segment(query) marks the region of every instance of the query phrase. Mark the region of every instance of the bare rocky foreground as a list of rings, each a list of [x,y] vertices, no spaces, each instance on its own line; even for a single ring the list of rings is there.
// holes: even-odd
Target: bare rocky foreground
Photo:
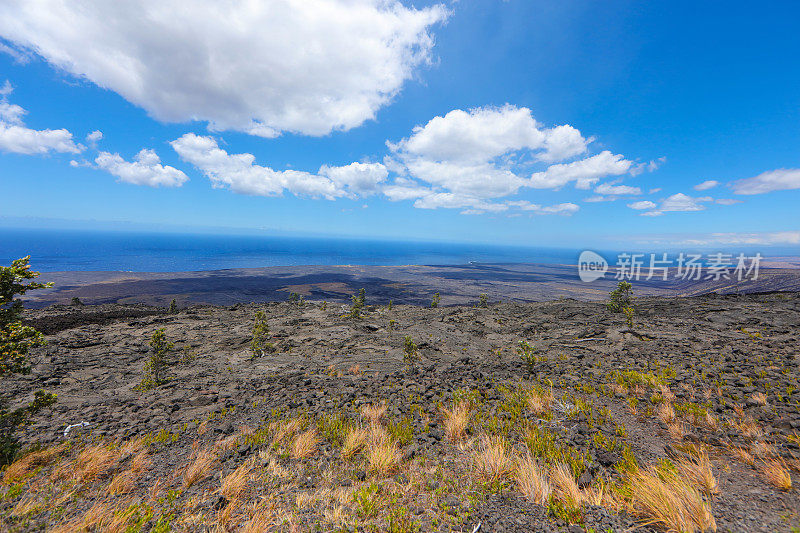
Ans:
[[[59,394],[56,408],[34,420],[23,439],[51,447],[29,455],[6,471],[0,489],[0,530],[31,531],[42,529],[132,531],[265,531],[473,531],[479,523],[481,531],[624,531],[647,522],[640,531],[665,530],[646,505],[648,467],[684,491],[686,524],[717,531],[788,531],[799,526],[800,390],[799,379],[800,293],[637,299],[633,330],[602,304],[571,300],[469,307],[369,306],[361,319],[348,318],[342,305],[272,303],[226,307],[195,306],[175,313],[142,305],[56,306],[28,312],[27,320],[47,333],[49,344],[33,353],[33,374],[3,381],[4,392],[23,400],[41,388]],[[139,390],[151,335],[160,327],[175,345],[166,383],[151,390]],[[249,348],[254,316],[259,309],[266,313],[276,352],[253,358]],[[531,463],[550,488],[550,497],[523,483]],[[403,361],[405,336],[418,344],[420,360],[411,368]],[[530,368],[518,355],[519,341],[529,342]],[[66,426],[86,421],[90,425],[62,437]],[[561,463],[570,474],[567,482],[555,471]],[[793,487],[778,488],[785,473]]]

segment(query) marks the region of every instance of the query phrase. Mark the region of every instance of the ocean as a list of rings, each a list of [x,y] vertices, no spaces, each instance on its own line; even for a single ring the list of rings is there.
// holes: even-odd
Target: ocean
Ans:
[[[149,233],[6,228],[0,230],[0,264],[7,265],[14,259],[30,254],[32,269],[44,272],[67,271],[104,271],[171,272],[300,265],[436,265],[477,263],[576,263],[578,250],[429,242],[408,242],[331,238],[237,235],[216,235]]]

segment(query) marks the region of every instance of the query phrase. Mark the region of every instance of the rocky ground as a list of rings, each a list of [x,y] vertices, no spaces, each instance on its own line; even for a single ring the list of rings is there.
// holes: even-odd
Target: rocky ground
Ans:
[[[800,292],[764,294],[636,299],[633,326],[601,304],[573,300],[432,308],[367,304],[361,318],[349,317],[347,306],[316,302],[192,307],[174,312],[141,305],[56,306],[28,312],[26,319],[47,334],[48,345],[33,352],[33,373],[3,381],[3,393],[22,402],[40,388],[59,394],[55,409],[36,418],[22,436],[31,451],[4,472],[0,492],[0,530],[119,531],[587,531],[668,530],[648,500],[662,483],[662,507],[682,517],[684,530],[795,532],[800,525],[800,504],[795,485],[800,482],[800,387],[799,382]],[[141,387],[152,334],[160,327],[174,344],[164,384]],[[254,357],[250,347],[256,311],[265,311],[274,350]],[[63,435],[68,425],[86,423]]]

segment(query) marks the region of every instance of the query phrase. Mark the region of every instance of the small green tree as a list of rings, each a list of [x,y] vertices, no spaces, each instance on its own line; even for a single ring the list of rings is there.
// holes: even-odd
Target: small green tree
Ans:
[[[302,305],[306,302],[305,301],[303,296],[296,292],[291,292],[289,296],[288,301],[289,303],[293,303],[297,305]]]
[[[268,341],[269,337],[269,327],[267,322],[265,313],[259,310],[256,314],[252,332],[253,337],[251,343],[251,350],[253,357],[264,355],[266,353],[271,353],[275,351],[274,345]]]
[[[534,372],[536,364],[540,360],[537,356],[537,349],[531,346],[528,342],[523,340],[519,342],[519,346],[517,349],[517,354],[519,355],[529,372]]]
[[[85,305],[82,302],[79,297],[72,297],[71,300],[71,305],[76,307]]]
[[[362,312],[365,305],[365,289],[361,288],[357,294],[352,295],[351,300],[351,307],[349,315],[352,318],[360,318]]]
[[[140,386],[144,391],[155,387],[165,382],[164,373],[168,365],[167,356],[174,349],[174,344],[166,340],[165,330],[162,327],[153,334],[149,343],[151,350],[151,354],[144,368],[145,375]]]
[[[478,307],[483,308],[488,308],[488,295],[485,293],[481,293],[479,296],[479,302]]]
[[[431,308],[438,308],[441,300],[440,293],[436,292],[433,297],[431,303]]]
[[[404,359],[409,365],[413,365],[419,358],[418,346],[414,342],[410,336],[405,336],[403,345]]]
[[[53,283],[41,283],[30,281],[39,276],[38,272],[31,271],[29,263],[30,255],[13,261],[10,267],[0,266],[0,378],[4,378],[12,374],[26,374],[31,371],[26,358],[30,348],[45,344],[42,333],[31,327],[23,325],[21,321],[22,303],[16,296],[25,294],[27,291],[50,287]],[[33,401],[15,409],[7,409],[10,398],[0,395],[0,465],[9,464],[20,447],[15,435],[17,429],[27,423],[33,414],[53,404],[56,400],[56,395],[41,390],[36,392]],[[6,387],[0,387],[1,392]]]
[[[607,305],[610,311],[617,313],[623,312],[623,308],[628,307],[632,307],[631,303],[633,296],[632,287],[631,283],[624,281],[620,281],[618,284],[616,289],[610,292],[610,299]]]
[[[388,309],[390,312],[393,308],[393,300],[390,299],[388,305]]]
[[[621,308],[625,318],[626,323],[631,330],[634,326],[633,323],[633,318],[635,314],[634,308],[629,306]]]
[[[169,308],[168,312],[171,314],[177,313],[178,312],[178,308],[177,303],[175,299],[172,299]]]

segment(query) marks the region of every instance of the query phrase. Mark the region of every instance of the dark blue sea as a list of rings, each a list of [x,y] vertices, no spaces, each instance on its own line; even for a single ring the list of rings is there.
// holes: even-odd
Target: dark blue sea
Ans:
[[[173,234],[123,232],[36,230],[34,229],[0,229],[0,264],[7,265],[14,259],[30,254],[32,269],[45,272],[62,271],[107,271],[170,272],[299,265],[431,265],[479,263],[576,263],[579,251],[562,249],[423,242],[411,242],[276,236]]]

